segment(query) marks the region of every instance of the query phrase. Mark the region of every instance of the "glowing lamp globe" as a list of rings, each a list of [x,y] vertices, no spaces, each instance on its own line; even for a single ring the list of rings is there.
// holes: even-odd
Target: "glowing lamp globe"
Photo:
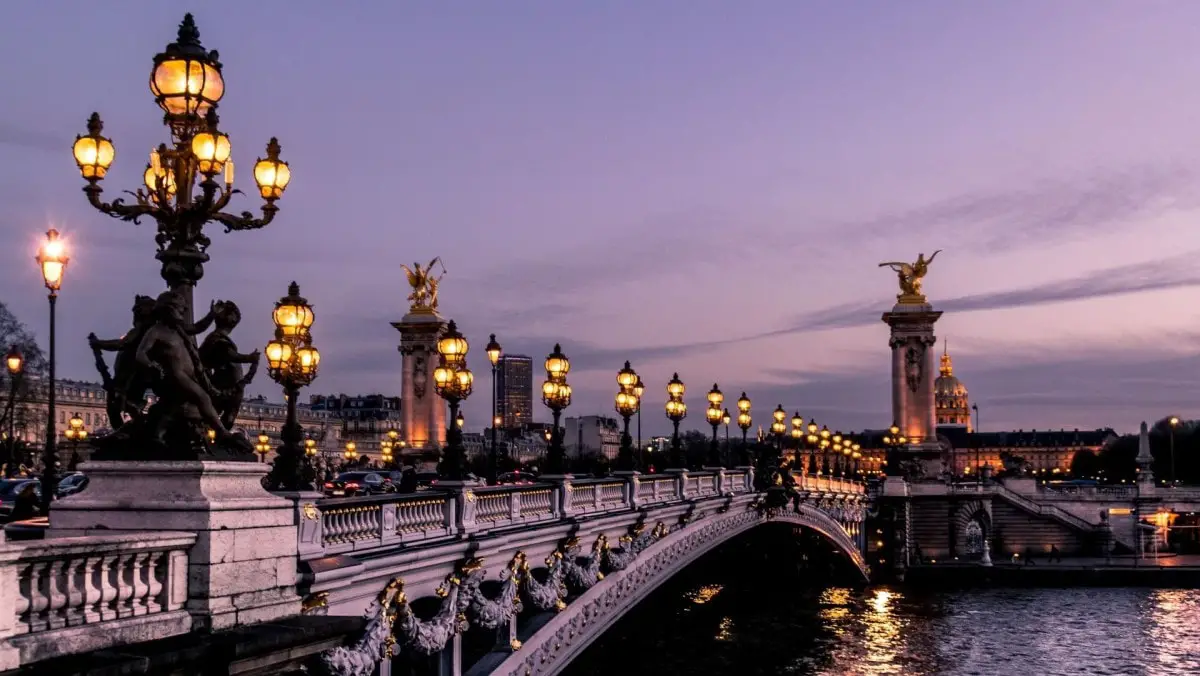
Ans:
[[[290,168],[287,162],[279,160],[281,149],[277,139],[273,137],[267,145],[267,157],[258,159],[254,165],[253,174],[261,196],[268,201],[272,201],[281,197],[291,178]]]
[[[115,157],[115,148],[109,139],[101,135],[103,124],[95,111],[88,120],[88,135],[77,136],[72,148],[73,156],[80,170],[82,177],[91,181],[103,180]]]
[[[745,392],[743,392],[737,402],[737,407],[740,412],[744,413],[748,413],[751,409],[751,400],[747,396]]]

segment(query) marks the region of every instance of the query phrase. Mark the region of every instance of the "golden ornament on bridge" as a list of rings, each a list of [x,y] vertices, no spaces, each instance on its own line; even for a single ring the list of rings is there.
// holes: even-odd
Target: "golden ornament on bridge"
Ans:
[[[898,279],[901,292],[897,297],[900,304],[925,304],[926,299],[922,292],[922,279],[926,276],[929,266],[941,250],[936,250],[927,260],[921,252],[917,260],[911,264],[904,262],[888,262],[880,263],[878,267],[889,267],[898,274]]]
[[[426,314],[434,313],[438,307],[438,285],[446,273],[445,267],[442,263],[440,257],[436,257],[423,267],[420,263],[414,263],[413,269],[405,265],[401,265],[405,272],[412,291],[407,298],[410,302],[410,312]],[[435,277],[431,276],[434,264],[442,264],[442,275]]]

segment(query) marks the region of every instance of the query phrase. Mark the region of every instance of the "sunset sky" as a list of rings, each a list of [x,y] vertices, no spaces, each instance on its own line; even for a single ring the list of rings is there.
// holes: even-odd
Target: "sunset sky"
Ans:
[[[95,109],[118,150],[105,197],[137,187],[148,150],[168,137],[147,86],[152,57],[172,40],[184,11],[194,11],[204,46],[220,50],[227,89],[219,110],[244,185],[269,136],[278,136],[295,175],[274,223],[261,231],[229,233],[210,226],[212,260],[197,292],[198,308],[214,297],[237,300],[246,318],[233,336],[247,352],[270,338],[270,308],[294,278],[314,305],[322,371],[310,393],[400,392],[397,321],[407,308],[403,264],[443,256],[442,309],[471,339],[477,390],[465,409],[470,429],[486,425],[489,404],[484,345],[493,331],[507,351],[543,358],[557,340],[573,360],[574,414],[611,413],[616,371],[629,358],[649,387],[642,428],[663,433],[665,384],[675,370],[689,386],[690,427],[703,427],[703,394],[716,380],[731,400],[745,389],[761,424],[777,403],[842,431],[890,424],[887,327],[878,319],[897,293],[895,275],[876,264],[942,248],[924,287],[943,317],[938,325],[987,430],[1115,427],[1122,432],[1169,413],[1200,418],[1200,227],[1200,3],[990,1],[826,2],[705,0],[440,2],[38,2],[6,3],[0,28],[0,203],[0,299],[45,340],[46,300],[32,257],[40,234],[53,225],[68,235],[74,252],[59,303],[59,375],[96,380],[85,335],[117,336],[129,328],[131,297],[161,291],[152,226],[111,220],[88,207],[68,148]],[[279,388],[261,374],[251,389],[280,400]],[[257,211],[261,201],[250,195],[235,206]]]

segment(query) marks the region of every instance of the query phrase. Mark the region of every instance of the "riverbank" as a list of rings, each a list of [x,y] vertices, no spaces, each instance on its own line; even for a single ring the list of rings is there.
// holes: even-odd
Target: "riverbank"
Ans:
[[[981,586],[1042,587],[1117,587],[1200,588],[1200,556],[1163,556],[1156,558],[1115,557],[1110,559],[1098,558],[1066,558],[1054,561],[1038,560],[1032,563],[1000,563],[987,567],[972,563],[930,563],[909,567],[903,584],[921,587],[951,588]]]

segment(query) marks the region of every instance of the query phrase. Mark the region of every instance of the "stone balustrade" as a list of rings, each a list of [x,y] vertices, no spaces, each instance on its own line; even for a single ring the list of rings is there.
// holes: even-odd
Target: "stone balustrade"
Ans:
[[[0,545],[0,670],[59,656],[188,633],[192,627],[192,617],[184,607],[188,599],[188,551],[196,541],[195,533],[154,532],[58,538]]]
[[[321,499],[305,506],[300,545],[301,559],[309,560],[333,554],[376,550],[395,545],[453,539],[469,533],[477,537],[489,531],[588,515],[615,513],[661,504],[753,492],[753,471],[748,468],[729,470],[682,471],[648,475],[633,473],[612,478],[563,480],[519,486],[463,486],[457,489],[435,489],[410,494]],[[860,482],[828,477],[795,475],[802,489],[834,496],[849,497],[864,495],[865,487]]]

